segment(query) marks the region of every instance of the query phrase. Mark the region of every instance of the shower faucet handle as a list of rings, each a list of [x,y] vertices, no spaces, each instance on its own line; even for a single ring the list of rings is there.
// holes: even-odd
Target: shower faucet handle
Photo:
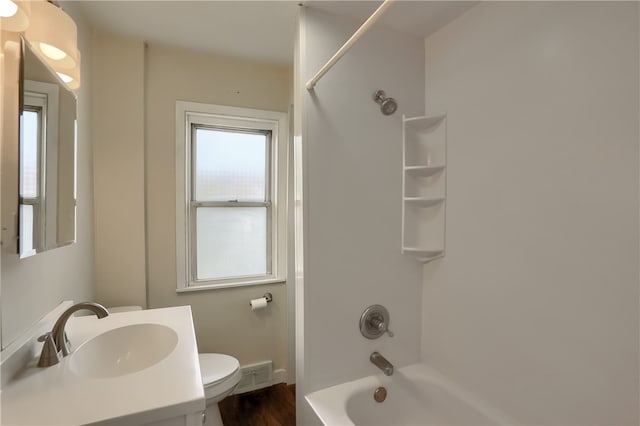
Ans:
[[[394,334],[389,328],[390,317],[387,309],[381,305],[372,305],[365,309],[360,319],[360,331],[363,336],[369,339],[376,339],[382,336],[385,332],[392,338]]]
[[[370,319],[370,324],[374,327],[382,334],[386,332],[390,337],[394,337],[394,335],[392,331],[388,329],[388,325],[385,323],[384,318],[380,315],[375,315]]]

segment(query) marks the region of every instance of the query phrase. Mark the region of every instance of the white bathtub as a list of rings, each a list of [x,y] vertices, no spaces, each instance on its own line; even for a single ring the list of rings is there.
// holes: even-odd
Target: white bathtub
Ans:
[[[307,395],[306,399],[324,425],[338,426],[349,425],[383,426],[474,425],[511,425],[516,423],[496,410],[480,402],[476,398],[453,384],[440,373],[426,365],[420,363],[398,369],[390,378],[383,375],[370,376],[317,391]],[[381,403],[376,402],[373,396],[375,389],[383,385],[387,391],[387,399]]]

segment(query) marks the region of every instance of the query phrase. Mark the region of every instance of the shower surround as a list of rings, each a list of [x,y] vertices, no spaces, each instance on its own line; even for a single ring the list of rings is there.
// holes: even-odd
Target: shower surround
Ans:
[[[422,264],[400,253],[402,135],[402,114],[415,116],[423,114],[424,72],[424,49],[422,41],[375,25],[318,83],[314,90],[296,94],[296,115],[305,121],[301,144],[304,160],[303,176],[304,264],[302,288],[298,277],[298,297],[304,297],[304,306],[298,305],[297,330],[298,360],[297,381],[298,407],[304,411],[306,393],[349,380],[375,373],[377,368],[369,362],[369,355],[376,349],[398,367],[419,361],[421,324]],[[302,67],[297,66],[297,82],[308,80],[359,26],[360,22],[305,8],[302,18]],[[358,327],[359,317],[366,306],[382,303],[390,312],[394,337],[384,336],[374,341],[363,338]],[[397,101],[398,110],[391,116],[381,114],[379,105],[372,101],[372,94],[381,87]],[[312,420],[299,412],[301,423],[306,424]]]
[[[420,361],[444,373],[449,379],[517,420],[514,424],[638,424],[639,270],[639,55],[639,10],[636,2],[481,2],[424,41],[376,26],[310,92],[303,89],[304,83],[362,23],[311,9],[302,12],[296,68],[296,148],[299,158],[297,200],[302,202],[303,262],[298,262],[298,414],[301,424],[318,424],[303,395],[377,373],[367,357],[376,349],[399,369]],[[447,113],[447,255],[424,266],[399,253],[401,184],[401,115],[417,115]],[[371,303],[385,304],[391,314],[395,336],[368,342],[358,334],[357,315]],[[385,118],[370,100],[372,92],[382,87],[398,100],[399,112]],[[416,2],[398,2],[394,7],[416,6]]]

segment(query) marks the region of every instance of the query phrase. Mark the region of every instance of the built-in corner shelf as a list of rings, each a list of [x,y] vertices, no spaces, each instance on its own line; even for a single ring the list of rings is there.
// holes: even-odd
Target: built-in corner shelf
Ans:
[[[406,247],[402,247],[402,253],[410,255],[414,257],[419,261],[424,263],[440,258],[444,256],[444,250],[431,250],[416,248]]]
[[[421,208],[432,207],[438,205],[444,202],[446,200],[443,198],[434,198],[412,197],[404,197],[404,201],[407,205],[415,207],[423,207]]]
[[[440,114],[438,115],[425,116],[413,117],[404,117],[405,128],[407,127],[417,131],[421,131],[428,130],[433,127],[439,125],[446,118],[446,114]]]
[[[432,176],[439,173],[445,169],[445,166],[405,166],[404,169],[406,173],[410,175],[417,176],[425,177]]]
[[[409,255],[424,263],[443,257],[445,253],[445,218],[446,196],[446,114],[417,117],[403,117],[403,122],[402,229],[402,253]]]

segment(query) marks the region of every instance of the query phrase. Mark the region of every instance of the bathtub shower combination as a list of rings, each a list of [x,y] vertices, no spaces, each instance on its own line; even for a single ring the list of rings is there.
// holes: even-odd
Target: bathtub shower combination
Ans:
[[[456,385],[436,370],[423,363],[418,363],[397,369],[379,352],[373,352],[370,357],[370,362],[380,369],[382,373],[323,389],[306,395],[307,401],[321,421],[326,425],[406,426],[491,425],[507,425],[516,424],[513,420]],[[377,339],[386,333],[392,337],[393,333],[389,330],[390,318],[389,312],[384,306],[375,304],[366,308],[360,317],[360,332],[366,339]]]
[[[472,395],[455,385],[439,372],[422,363],[418,363],[398,369],[390,377],[380,374],[333,386],[307,395],[306,399],[316,414],[325,425],[411,426],[480,425],[508,425],[516,423],[497,410],[479,401]],[[384,398],[379,397],[380,393],[386,393]]]

